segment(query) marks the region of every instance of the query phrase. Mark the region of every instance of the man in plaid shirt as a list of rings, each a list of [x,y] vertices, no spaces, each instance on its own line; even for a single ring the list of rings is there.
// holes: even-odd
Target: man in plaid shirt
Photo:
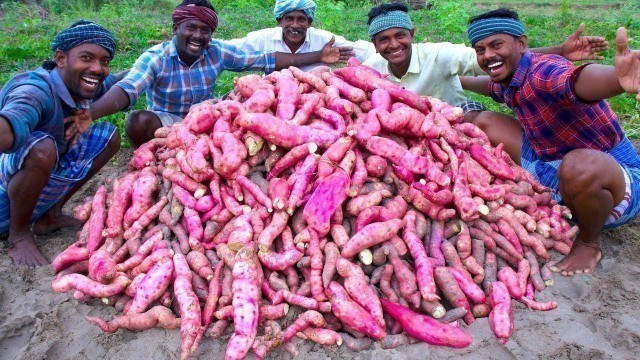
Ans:
[[[75,192],[97,173],[120,148],[120,136],[115,126],[107,122],[93,124],[89,121],[81,124],[72,115],[80,109],[88,108],[90,103],[102,96],[117,81],[117,77],[110,73],[110,63],[115,53],[116,44],[110,32],[102,26],[87,20],[80,20],[58,33],[50,44],[55,60],[46,60],[40,68],[16,75],[5,84],[0,91],[0,234],[8,234],[8,252],[16,265],[39,266],[50,263],[35,243],[34,234],[43,235],[64,227],[81,225],[80,221],[63,213],[62,208]]]
[[[184,0],[174,11],[172,15],[174,36],[172,40],[152,47],[139,57],[126,77],[115,85],[102,99],[91,105],[91,118],[96,119],[133,106],[142,93],[146,93],[148,104],[146,111],[134,111],[127,118],[125,127],[127,136],[132,146],[137,147],[151,139],[158,128],[180,121],[185,117],[191,106],[212,98],[218,76],[225,70],[237,72],[252,70],[270,72],[291,66],[300,66],[319,62],[330,63],[345,61],[354,54],[351,47],[333,47],[334,39],[330,40],[321,50],[302,54],[293,54],[270,52],[248,52],[226,42],[211,38],[218,25],[217,13],[208,0]]]
[[[490,77],[474,78],[464,84],[467,89],[489,96],[499,102],[503,102],[516,113],[518,122],[506,115],[488,122],[479,115],[475,124],[490,133],[502,133],[500,140],[491,139],[494,143],[503,142],[509,155],[531,173],[544,185],[556,191],[556,199],[564,202],[576,217],[579,232],[568,255],[550,269],[568,276],[592,272],[601,258],[599,247],[601,229],[619,226],[629,221],[640,212],[640,158],[621,128],[616,115],[604,99],[626,92],[637,93],[640,85],[640,51],[629,51],[626,29],[618,28],[615,67],[588,63],[578,67],[555,55],[535,55],[526,50],[527,38],[522,24],[513,10],[499,9],[470,19],[468,33],[470,41],[477,53],[478,63]]]

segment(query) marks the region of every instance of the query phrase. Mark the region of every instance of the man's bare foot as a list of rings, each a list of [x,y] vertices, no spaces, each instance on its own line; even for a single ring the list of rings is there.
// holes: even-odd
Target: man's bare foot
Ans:
[[[82,225],[81,221],[71,216],[65,214],[60,210],[55,209],[51,209],[41,218],[34,223],[33,228],[33,233],[37,235],[45,235],[65,227],[73,227]]]
[[[576,274],[588,273],[592,273],[600,260],[602,256],[601,252],[597,246],[586,245],[576,239],[568,255],[559,262],[548,268],[554,272],[559,272],[564,276],[572,276]]]
[[[37,267],[48,264],[51,262],[43,255],[37,246],[34,239],[33,234],[30,232],[8,237],[9,247],[8,253],[12,258],[15,265],[25,265],[33,267]]]

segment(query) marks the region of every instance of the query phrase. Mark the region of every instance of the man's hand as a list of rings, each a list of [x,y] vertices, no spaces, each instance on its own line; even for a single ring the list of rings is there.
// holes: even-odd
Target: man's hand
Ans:
[[[355,54],[352,47],[346,46],[334,47],[333,45],[335,42],[335,36],[333,36],[323,47],[320,54],[321,62],[329,64],[340,62],[345,62],[351,57],[355,56]]]
[[[571,61],[590,60],[601,60],[605,58],[597,54],[608,49],[608,43],[604,37],[596,36],[581,36],[585,27],[585,23],[581,23],[578,29],[565,40],[561,45],[562,56]]]
[[[67,128],[65,132],[65,140],[70,141],[72,146],[76,143],[80,135],[88,130],[92,123],[91,113],[89,109],[77,109],[72,112],[71,116],[64,119],[64,124],[71,123]]]
[[[617,51],[614,59],[615,71],[621,87],[628,93],[637,94],[636,99],[640,102],[640,50],[631,51],[628,44],[627,30],[622,27],[617,30],[616,41]]]

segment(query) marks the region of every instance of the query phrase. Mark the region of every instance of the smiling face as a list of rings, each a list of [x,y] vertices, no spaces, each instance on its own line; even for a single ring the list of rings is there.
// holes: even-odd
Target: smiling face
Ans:
[[[413,40],[414,30],[410,30],[402,28],[391,28],[380,32],[375,35],[372,40],[377,52],[387,61],[395,76],[399,77],[403,76],[406,72],[409,66],[411,58],[411,52]]]
[[[508,84],[511,80],[526,49],[527,37],[523,35],[517,38],[511,35],[505,34],[497,34],[476,42],[474,46],[477,56],[477,60],[480,67],[489,75],[491,80],[498,83]]]
[[[109,75],[111,56],[107,50],[100,45],[92,44],[82,44],[65,52],[58,50],[55,55],[56,64],[61,77],[72,97],[76,101],[83,99],[92,99],[96,94],[105,78]]]
[[[201,56],[205,49],[208,47],[212,37],[212,29],[208,25],[201,21],[196,19],[192,19],[173,26],[173,32],[176,37],[175,43],[179,56],[186,64],[191,65],[197,58]]]
[[[278,26],[282,27],[285,44],[294,52],[304,43],[307,29],[311,26],[312,20],[302,11],[295,10],[284,14],[278,21]]]

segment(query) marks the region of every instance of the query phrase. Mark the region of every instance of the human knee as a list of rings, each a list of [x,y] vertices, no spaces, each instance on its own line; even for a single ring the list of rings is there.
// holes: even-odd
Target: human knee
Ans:
[[[487,111],[478,112],[476,111],[465,114],[465,120],[468,120],[475,125],[485,132],[492,126],[494,122],[492,120],[493,116],[493,112]]]
[[[121,138],[120,133],[116,130],[109,141],[107,145],[107,148],[110,153],[114,154],[120,149],[121,143]]]
[[[464,114],[463,121],[465,123],[470,123],[475,124],[475,119],[483,112],[479,111],[469,111]]]
[[[135,111],[128,117],[125,123],[125,130],[127,138],[133,147],[137,147],[141,145],[152,138],[153,138],[153,132],[162,125],[157,116],[151,112],[145,111]]]
[[[565,190],[570,192],[577,191],[583,191],[591,186],[600,177],[602,177],[602,169],[598,166],[599,162],[593,150],[587,149],[577,149],[568,153],[564,156],[558,169],[558,176],[561,183],[563,183]]]
[[[148,122],[148,116],[145,116],[145,112],[137,110],[131,113],[127,118],[125,122],[125,129],[127,134],[133,134],[141,132],[144,129]]]
[[[24,162],[24,168],[36,168],[51,171],[55,165],[57,157],[57,149],[53,140],[49,138],[45,138],[34,145],[30,150]]]

